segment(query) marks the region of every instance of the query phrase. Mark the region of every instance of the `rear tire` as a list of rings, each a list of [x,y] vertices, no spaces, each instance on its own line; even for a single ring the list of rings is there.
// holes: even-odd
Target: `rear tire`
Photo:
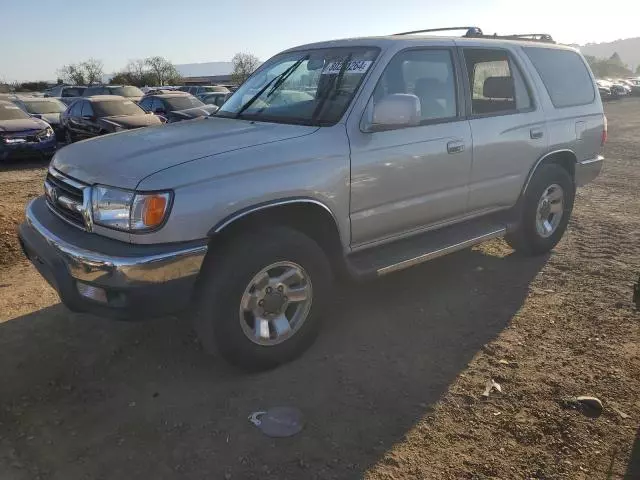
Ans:
[[[575,186],[571,177],[565,169],[555,164],[546,164],[537,169],[521,201],[521,216],[516,230],[505,236],[507,243],[516,251],[531,255],[537,255],[546,253],[553,249],[561,239],[567,227],[573,207],[575,195]]]
[[[194,325],[204,349],[209,353],[218,352],[230,363],[248,370],[255,371],[270,369],[296,358],[311,345],[319,331],[322,309],[330,293],[332,275],[329,262],[323,250],[310,238],[296,230],[286,227],[273,227],[246,233],[210,252],[204,262],[198,287]],[[302,290],[301,285],[308,285],[308,307],[305,300],[293,300],[295,289]],[[286,281],[291,285],[276,282],[292,270],[301,280]],[[281,317],[295,316],[288,325]],[[273,292],[265,296],[269,287]],[[257,276],[265,280],[256,281]],[[289,291],[292,298],[286,298]],[[304,308],[297,310],[301,304]],[[297,314],[288,313],[295,310]]]

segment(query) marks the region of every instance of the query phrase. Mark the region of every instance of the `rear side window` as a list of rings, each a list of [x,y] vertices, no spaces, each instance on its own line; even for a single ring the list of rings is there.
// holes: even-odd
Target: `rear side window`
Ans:
[[[501,50],[466,48],[464,52],[465,61],[469,78],[469,89],[472,102],[472,115],[494,115],[507,114],[530,110],[532,106],[532,101],[525,82],[519,70],[506,51]]]
[[[534,65],[540,75],[553,104],[557,108],[584,105],[592,103],[596,97],[592,79],[586,66],[580,55],[570,50],[559,50],[555,49],[527,47],[523,49]]]

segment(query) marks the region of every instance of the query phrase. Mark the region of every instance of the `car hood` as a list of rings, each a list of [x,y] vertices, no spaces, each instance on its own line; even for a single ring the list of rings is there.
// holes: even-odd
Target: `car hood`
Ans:
[[[154,125],[159,125],[162,123],[156,115],[150,114],[142,114],[138,115],[125,115],[102,117],[100,120],[108,124],[116,124],[124,128],[129,129],[149,126]]]
[[[210,117],[202,121],[182,122],[162,126],[139,129],[103,136],[69,145],[58,151],[52,161],[52,166],[71,177],[89,184],[99,183],[124,188],[134,189],[142,179],[158,171],[180,164],[210,156],[214,162],[215,156],[227,152],[285,140],[310,134],[316,131],[319,127],[254,122],[221,118]]]
[[[46,122],[37,118],[29,118],[27,119],[5,120],[0,120],[0,132],[17,132],[31,130],[40,130],[45,128],[49,126]]]

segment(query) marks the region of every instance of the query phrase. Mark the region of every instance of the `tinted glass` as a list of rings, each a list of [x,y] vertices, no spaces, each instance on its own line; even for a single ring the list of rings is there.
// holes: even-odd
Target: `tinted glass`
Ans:
[[[477,115],[514,113],[520,110],[525,110],[530,108],[532,104],[528,89],[521,74],[505,50],[473,49],[468,48],[463,50],[470,83],[467,86],[472,98],[472,114]]]
[[[93,117],[94,115],[94,110],[91,103],[92,102],[86,101],[84,102],[83,103],[81,113],[83,117]]]
[[[194,97],[190,95],[185,95],[183,96],[171,97],[163,99],[167,105],[168,104],[170,111],[178,110],[182,110],[196,107],[200,107],[204,105],[201,101]]]
[[[126,86],[122,87],[117,87],[110,90],[112,94],[121,96],[126,97],[139,97],[143,96],[143,92],[135,86]]]
[[[102,117],[105,116],[130,115],[137,115],[144,114],[143,110],[131,100],[106,100],[104,101],[94,103],[94,108],[98,116]]]
[[[153,98],[145,98],[140,102],[140,106],[145,110],[147,111],[151,111],[151,107],[153,100]]]
[[[262,65],[224,104],[216,114],[222,117],[238,117],[261,121],[323,126],[333,124],[341,118],[378,55],[378,49],[365,47],[340,47],[283,53],[274,57]]]
[[[67,97],[73,97],[82,96],[85,89],[85,87],[67,87],[62,90],[62,95],[60,96]]]
[[[110,93],[105,91],[104,87],[99,86],[97,87],[89,87],[84,90],[83,95],[83,96],[87,97],[97,95],[106,94]]]
[[[580,55],[573,51],[544,48],[525,47],[524,49],[540,75],[554,106],[559,108],[563,107],[583,105],[592,103],[595,98],[595,92],[592,80],[586,65]]]
[[[48,100],[44,100],[36,101],[24,99],[23,102],[28,113],[36,114],[60,113],[67,109],[66,105],[59,101],[54,99]]]
[[[374,103],[380,102],[386,95],[399,93],[415,95],[419,99],[421,107],[421,120],[428,121],[457,117],[456,90],[454,69],[450,50],[409,50],[398,54],[391,61],[385,70],[374,92]]]
[[[10,120],[25,119],[30,118],[29,115],[22,110],[17,106],[11,103],[0,103],[0,121],[6,120]]]
[[[82,104],[85,102],[79,101],[75,101],[70,108],[69,113],[70,116],[77,117],[81,116]]]

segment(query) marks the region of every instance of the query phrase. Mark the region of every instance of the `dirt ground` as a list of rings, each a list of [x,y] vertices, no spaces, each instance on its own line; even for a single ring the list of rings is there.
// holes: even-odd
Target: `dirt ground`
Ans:
[[[572,222],[562,242],[549,257],[525,258],[516,255],[500,240],[371,283],[343,287],[318,342],[299,360],[268,373],[247,376],[202,353],[187,323],[175,317],[142,323],[120,323],[67,311],[34,269],[22,258],[13,234],[28,198],[40,194],[45,165],[14,165],[0,175],[0,479],[352,479],[640,479],[640,315],[632,305],[632,287],[640,272],[640,98],[607,104],[610,132],[605,170],[598,180],[579,192]],[[297,406],[305,414],[306,428],[294,438],[276,440],[265,437],[246,419],[251,412],[281,405]],[[605,406],[597,419],[566,406],[565,398],[580,395],[597,396]],[[483,399],[482,394],[488,379],[494,379],[503,389]]]

